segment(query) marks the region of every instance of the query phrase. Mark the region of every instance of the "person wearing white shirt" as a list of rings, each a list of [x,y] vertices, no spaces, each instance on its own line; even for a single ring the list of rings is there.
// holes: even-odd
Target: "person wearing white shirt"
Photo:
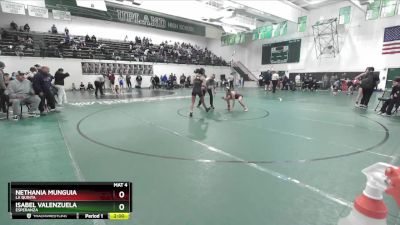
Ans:
[[[301,79],[300,74],[297,74],[295,77],[295,83],[297,88],[301,88]]]
[[[273,93],[277,92],[276,91],[276,89],[279,79],[279,75],[275,70],[274,72],[273,70],[271,79],[272,81],[273,89]]]

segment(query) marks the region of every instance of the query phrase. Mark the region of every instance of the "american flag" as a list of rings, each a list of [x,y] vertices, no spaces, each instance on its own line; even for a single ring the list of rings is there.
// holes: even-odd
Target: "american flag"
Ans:
[[[389,27],[385,28],[384,35],[384,41],[382,50],[382,54],[395,54],[400,53],[400,26],[396,26],[392,27]]]

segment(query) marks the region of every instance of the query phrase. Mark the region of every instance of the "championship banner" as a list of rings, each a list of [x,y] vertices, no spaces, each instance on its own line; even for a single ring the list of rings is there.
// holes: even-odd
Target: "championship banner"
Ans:
[[[375,20],[379,18],[381,6],[382,0],[371,0],[368,5],[367,8],[366,16],[366,20]]]
[[[240,34],[236,34],[221,36],[221,44],[222,46],[235,45],[242,44],[246,42],[246,33],[238,33]]]
[[[349,6],[345,7],[340,8],[339,13],[339,24],[346,24],[350,23],[351,11],[351,7]]]
[[[108,11],[107,10],[106,4],[104,0],[76,0],[77,6],[88,8],[104,11]]]
[[[396,10],[397,0],[384,0],[382,1],[381,16],[382,18],[394,16],[396,14]]]
[[[54,10],[53,8],[52,12],[53,18],[58,20],[62,20],[71,21],[72,17],[71,19],[71,13],[68,11]]]
[[[48,9],[46,8],[34,6],[28,5],[28,15],[30,16],[44,18],[49,18],[48,11]]]
[[[25,15],[25,8],[24,4],[15,3],[13,2],[2,1],[0,2],[1,6],[2,12],[7,13],[23,15]]]
[[[301,16],[303,17],[299,17],[298,20],[298,24],[297,31],[300,32],[305,32],[307,27],[307,16]]]

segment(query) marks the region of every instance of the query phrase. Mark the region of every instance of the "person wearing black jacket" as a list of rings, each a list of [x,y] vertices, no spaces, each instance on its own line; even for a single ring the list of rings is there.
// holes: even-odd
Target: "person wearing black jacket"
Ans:
[[[271,76],[272,76],[271,71],[268,70],[268,71],[263,74],[263,79],[265,87],[265,91],[266,91],[270,90]]]
[[[376,87],[380,80],[378,75],[374,73],[374,67],[368,67],[365,72],[357,76],[355,79],[359,79],[360,78],[362,79],[361,83],[362,93],[363,95],[360,103],[360,107],[365,108],[369,107],[368,106],[369,101],[373,93],[375,87]]]
[[[400,77],[397,77],[394,81],[393,79],[393,83],[392,92],[391,90],[390,98],[385,101],[384,102],[381,109],[378,113],[378,114],[387,116],[391,116],[392,112],[393,109],[395,105],[399,105],[400,103]]]
[[[4,93],[6,89],[6,84],[4,78],[4,74],[3,69],[5,68],[5,64],[4,63],[0,61],[0,108],[3,113],[6,113],[6,95]]]
[[[63,73],[64,71],[61,67],[55,74],[55,81],[54,83],[57,90],[58,97],[57,101],[59,105],[62,105],[63,103],[67,103],[67,99],[64,86],[64,79],[67,77],[69,77],[69,73]]]
[[[136,86],[135,88],[141,88],[142,78],[142,76],[141,75],[137,75],[136,80],[137,85]]]
[[[30,27],[27,22],[24,26],[24,31],[26,32],[30,32]]]
[[[18,26],[13,20],[10,24],[11,31],[12,30],[18,31],[16,30],[18,30]]]
[[[128,88],[132,88],[131,81],[131,75],[129,74],[126,75],[126,80],[127,86]]]
[[[39,70],[35,75],[33,79],[33,88],[35,92],[41,99],[41,101],[39,105],[39,110],[41,114],[45,114],[44,113],[45,102],[47,101],[48,108],[49,106],[52,113],[56,110],[55,107],[55,102],[54,95],[51,88],[51,83],[53,78],[49,73],[49,68],[46,66],[42,66]]]

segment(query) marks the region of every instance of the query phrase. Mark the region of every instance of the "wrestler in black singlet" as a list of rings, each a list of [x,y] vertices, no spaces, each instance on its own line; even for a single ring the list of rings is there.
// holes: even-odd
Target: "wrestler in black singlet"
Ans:
[[[192,96],[194,96],[198,95],[200,98],[203,97],[202,85],[203,81],[204,80],[201,80],[199,76],[196,76],[196,77],[193,82],[193,85]]]

